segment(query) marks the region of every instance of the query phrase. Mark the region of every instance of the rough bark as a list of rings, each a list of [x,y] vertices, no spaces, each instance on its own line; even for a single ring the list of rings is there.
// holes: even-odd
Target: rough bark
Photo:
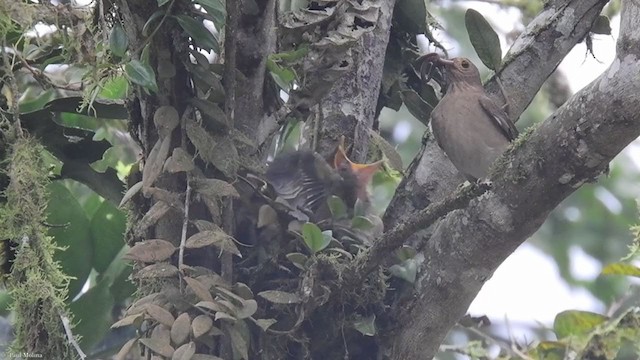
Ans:
[[[395,0],[378,1],[380,8],[380,14],[374,30],[363,35],[359,43],[351,49],[353,67],[340,78],[333,86],[328,95],[324,97],[320,105],[321,109],[320,115],[324,128],[321,133],[318,151],[323,154],[328,154],[335,151],[335,147],[340,135],[345,135],[353,145],[351,158],[356,161],[364,162],[366,159],[369,140],[369,130],[373,125],[375,117],[375,111],[382,77],[385,55],[391,27],[391,21]]]
[[[471,203],[468,208],[452,212],[439,223],[429,239],[420,233],[418,240],[424,245],[425,264],[416,281],[416,295],[403,304],[397,304],[393,317],[402,325],[389,338],[390,355],[392,359],[431,358],[451,327],[464,313],[484,283],[507,256],[540,227],[550,212],[565,198],[585,183],[593,181],[605,170],[610,160],[640,134],[640,104],[635,100],[640,89],[640,82],[636,76],[640,69],[638,43],[640,38],[634,30],[640,26],[640,5],[625,1],[616,58],[607,71],[591,84],[577,94],[535,130],[519,139],[513,149],[498,161],[492,177],[494,189]],[[556,31],[565,34],[574,34],[561,29],[589,28],[568,24],[567,20],[590,23],[589,18],[598,14],[604,2],[592,1],[588,11],[579,16],[578,7],[586,6],[586,1],[561,2],[559,10],[573,8],[573,15],[551,27],[560,26]],[[541,74],[540,69],[533,69],[539,62],[531,63],[528,57],[521,61],[532,64],[522,71],[520,87],[533,86],[539,82],[533,79]],[[421,160],[412,169],[411,179],[405,182],[419,186],[426,183],[418,176],[424,173]],[[549,45],[548,39],[535,37],[542,49]],[[520,94],[511,105],[531,101]],[[566,37],[558,37],[551,44],[561,44]],[[563,45],[554,51],[568,50],[571,46]],[[550,19],[555,18],[544,11],[541,16]],[[519,60],[514,58],[507,66],[514,66]],[[517,111],[525,106],[517,104],[513,109]],[[399,217],[394,216],[386,219],[391,222]],[[396,208],[397,216],[402,213]]]
[[[257,8],[239,5],[239,17],[237,21],[237,28],[233,29],[229,28],[226,36],[235,38],[236,51],[235,58],[237,69],[235,87],[235,100],[234,117],[235,127],[251,139],[257,142],[267,135],[261,135],[262,131],[256,131],[264,126],[264,122],[271,119],[267,116],[269,104],[265,97],[266,65],[268,56],[276,51],[276,0],[271,0],[256,1]]]

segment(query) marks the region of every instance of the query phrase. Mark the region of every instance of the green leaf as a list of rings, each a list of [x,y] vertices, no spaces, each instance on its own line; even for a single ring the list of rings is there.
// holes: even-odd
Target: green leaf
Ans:
[[[220,53],[220,50],[218,42],[214,35],[206,28],[202,22],[186,15],[177,15],[175,17],[181,27],[186,31],[196,44],[198,46],[206,50],[211,50],[216,53]]]
[[[591,30],[591,32],[596,34],[611,35],[612,29],[611,30],[610,20],[607,16],[603,15],[599,15],[596,19],[593,24]]]
[[[400,95],[404,103],[411,114],[419,121],[426,125],[428,125],[430,118],[430,114],[434,107],[420,97],[418,93],[412,90],[408,89],[400,92]]]
[[[113,27],[110,34],[109,39],[109,47],[112,53],[119,57],[124,57],[125,54],[128,47],[128,39],[122,27],[119,23],[115,23]]]
[[[286,257],[289,261],[293,263],[293,265],[297,267],[302,270],[304,270],[307,262],[308,258],[307,256],[301,253],[290,253],[286,255]]]
[[[332,215],[332,219],[339,219],[343,218],[347,216],[347,209],[346,205],[342,199],[332,194],[327,200],[328,205]]]
[[[148,65],[141,62],[137,60],[133,60],[125,65],[125,72],[128,78],[134,83],[154,92],[158,91],[155,74],[152,68]]]
[[[289,68],[281,66],[272,59],[268,57],[267,62],[267,68],[270,72],[274,80],[278,85],[278,86],[284,90],[290,90],[293,83],[296,79],[296,75],[294,71]]]
[[[151,27],[155,22],[158,19],[162,16],[163,16],[165,12],[160,10],[158,10],[152,14],[146,22],[143,27],[142,32],[143,36],[149,36],[149,35],[152,31]]]
[[[479,57],[485,66],[490,69],[496,71],[500,68],[502,55],[499,39],[497,34],[486,19],[477,11],[472,9],[468,9],[465,14],[465,24],[471,43]]]
[[[312,253],[316,253],[326,248],[329,244],[331,240],[331,235],[327,236],[327,234],[322,232],[318,226],[312,223],[308,223],[303,224],[302,229],[303,240]]]
[[[125,244],[124,237],[124,233],[126,225],[126,219],[124,214],[109,202],[104,201],[93,216],[91,220],[91,231],[94,253],[93,251],[94,260],[93,267],[100,273],[105,271]]]
[[[309,53],[309,44],[301,44],[295,49],[290,51],[273,54],[268,57],[278,63],[282,61],[289,63],[297,61],[303,58]]]
[[[369,204],[368,204],[364,202],[359,199],[357,199],[354,205],[354,216],[361,216],[365,217],[367,215],[369,207]]]
[[[74,321],[78,323],[74,327],[74,333],[81,336],[81,344],[83,348],[89,349],[106,335],[113,321],[111,315],[114,304],[114,300],[112,295],[109,290],[109,285],[108,281],[101,281],[85,293],[77,300],[70,304],[70,308],[74,316]],[[82,258],[77,259],[82,261]]]
[[[354,328],[361,333],[366,336],[374,336],[376,333],[375,321],[376,317],[374,313],[370,316],[361,318],[357,320],[353,323]]]
[[[557,315],[554,321],[554,331],[559,340],[573,335],[578,336],[587,334],[597,326],[608,320],[607,317],[599,314],[585,311],[571,310],[561,312]]]
[[[528,354],[535,359],[550,360],[564,360],[567,349],[567,345],[563,342],[557,341],[542,341]]]
[[[104,99],[113,99],[111,100],[125,99],[127,95],[129,87],[129,84],[127,80],[124,76],[117,76],[107,80],[101,90],[98,96]]]
[[[604,275],[625,275],[629,276],[640,277],[640,268],[631,264],[623,263],[612,263],[608,264],[603,268],[601,273]]]
[[[50,196],[47,208],[47,222],[56,226],[49,227],[49,233],[54,239],[57,245],[66,249],[55,252],[55,259],[59,261],[64,273],[74,278],[70,280],[69,289],[69,298],[73,298],[79,293],[87,279],[93,265],[93,250],[90,238],[90,222],[84,209],[62,181],[53,181],[48,187]]]
[[[164,5],[168,3],[171,0],[157,0],[157,3],[159,7]]]
[[[197,0],[196,3],[200,4],[205,10],[213,19],[213,22],[217,29],[221,29],[224,27],[226,20],[226,11],[224,2],[220,0]]]
[[[261,297],[270,302],[278,304],[292,304],[301,302],[300,297],[296,294],[282,291],[274,290],[268,290],[256,294]]]
[[[417,272],[417,262],[413,259],[408,259],[399,264],[394,265],[389,268],[389,272],[394,276],[402,279],[408,282],[414,284]]]
[[[356,216],[352,219],[351,226],[353,229],[364,230],[369,230],[373,228],[375,226],[371,220],[364,216]]]
[[[408,245],[403,245],[403,246],[395,251],[396,256],[400,261],[404,261],[415,257],[417,253],[416,249]]]
[[[397,19],[398,24],[407,32],[413,34],[420,34],[427,31],[428,25],[428,13],[426,7],[426,0],[401,0],[397,3],[394,15]]]

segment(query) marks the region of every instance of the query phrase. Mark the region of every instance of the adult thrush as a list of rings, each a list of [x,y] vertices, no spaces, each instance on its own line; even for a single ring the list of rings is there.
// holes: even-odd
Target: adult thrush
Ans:
[[[438,54],[432,53],[421,56],[418,61],[422,64],[428,62],[443,68],[447,85],[446,93],[431,113],[431,126],[438,145],[442,148],[456,168],[469,180],[473,181],[486,176],[490,167],[494,162],[506,149],[511,141],[518,137],[518,131],[503,109],[497,105],[486,93],[482,85],[478,69],[471,61],[465,58],[443,59]]]
[[[381,161],[370,164],[358,164],[351,161],[347,156],[341,143],[338,147],[331,165],[317,153],[309,150],[300,150],[282,154],[276,157],[267,169],[266,176],[267,181],[272,185],[278,197],[295,209],[300,210],[307,214],[312,221],[319,221],[330,217],[327,200],[332,194],[342,199],[349,209],[353,209],[357,199],[366,204],[370,203],[366,187],[374,174],[379,168]]]

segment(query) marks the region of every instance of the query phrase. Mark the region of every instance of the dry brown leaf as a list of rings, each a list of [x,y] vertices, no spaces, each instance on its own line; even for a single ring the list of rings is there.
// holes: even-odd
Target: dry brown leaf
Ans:
[[[170,333],[172,341],[175,345],[181,345],[185,343],[188,338],[190,333],[191,323],[190,316],[186,313],[181,313],[176,319],[171,327]]]
[[[176,250],[175,246],[166,240],[158,239],[151,239],[136,243],[123,257],[124,259],[129,260],[137,261],[145,263],[153,263],[163,261],[171,257],[171,256]]]

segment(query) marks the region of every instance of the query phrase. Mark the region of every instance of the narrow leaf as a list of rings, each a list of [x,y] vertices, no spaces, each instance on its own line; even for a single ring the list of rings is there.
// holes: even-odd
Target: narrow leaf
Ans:
[[[213,51],[216,53],[220,52],[219,44],[214,35],[204,26],[203,22],[186,15],[177,15],[175,17],[181,27],[186,31],[196,44],[198,46],[204,49]]]
[[[296,294],[291,293],[282,291],[273,290],[269,290],[258,293],[258,297],[259,296],[270,302],[280,304],[293,304],[298,303],[301,301],[300,297]]]

